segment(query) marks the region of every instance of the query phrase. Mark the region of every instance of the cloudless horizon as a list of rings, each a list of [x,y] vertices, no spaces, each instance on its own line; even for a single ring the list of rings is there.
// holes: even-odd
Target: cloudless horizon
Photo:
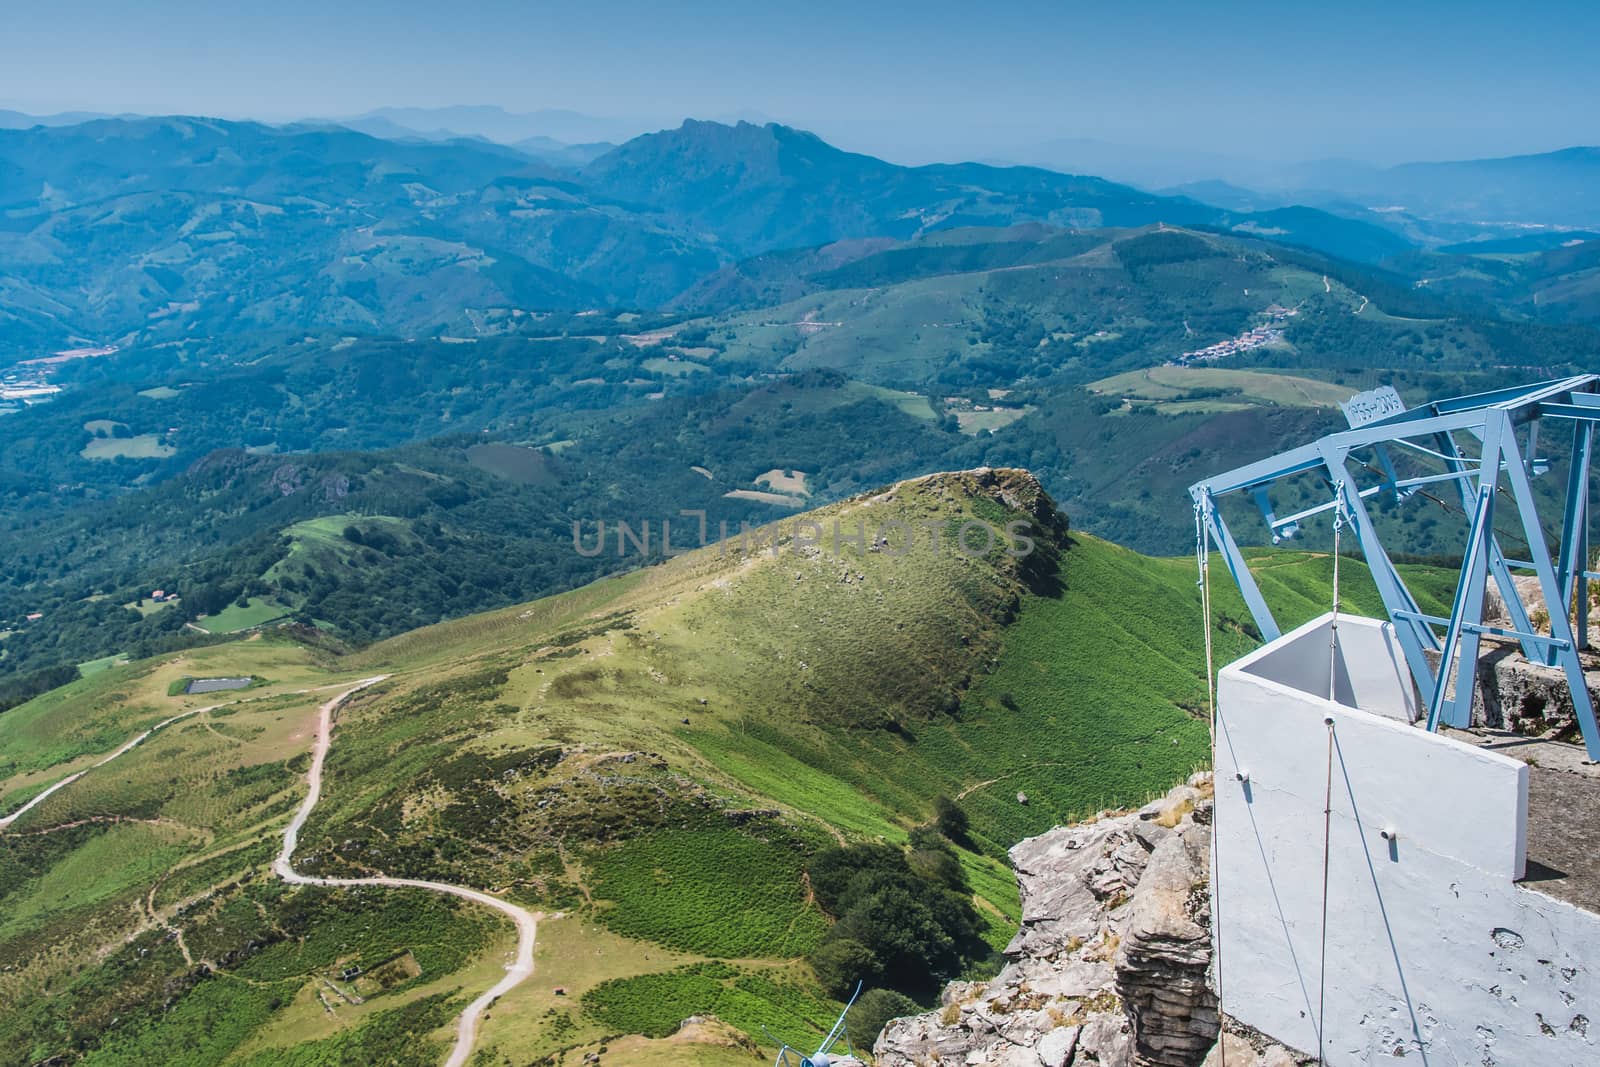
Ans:
[[[135,8],[105,0],[67,0],[9,10],[0,41],[0,106],[36,114],[74,111],[196,114],[279,122],[308,117],[347,118],[385,107],[498,106],[515,113],[564,108],[597,118],[618,137],[678,124],[684,117],[778,121],[812,130],[842,147],[908,163],[964,159],[1043,162],[1101,145],[1187,163],[1192,175],[1227,172],[1229,163],[1345,159],[1375,164],[1511,155],[1600,142],[1600,74],[1588,53],[1600,33],[1600,8],[1565,1],[1513,5],[1425,0],[1405,5],[1227,2],[1205,5],[1159,0],[1114,9],[1071,2],[920,3],[756,5],[707,0],[676,6],[620,0],[574,5],[496,0],[445,7],[410,1],[256,5],[152,0]]]

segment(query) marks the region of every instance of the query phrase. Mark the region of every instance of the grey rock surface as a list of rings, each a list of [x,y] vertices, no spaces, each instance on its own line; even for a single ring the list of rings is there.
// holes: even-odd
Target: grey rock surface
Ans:
[[[1020,843],[1010,851],[1021,894],[1022,922],[1006,951],[1006,967],[990,982],[950,984],[939,1010],[890,1022],[873,1050],[879,1067],[924,1067],[935,1064],[971,1067],[1131,1067],[1200,1064],[1217,1033],[1216,1001],[1205,983],[1210,960],[1209,857],[1210,778],[1201,774],[1136,813],[1102,815],[1076,826],[1058,828]]]

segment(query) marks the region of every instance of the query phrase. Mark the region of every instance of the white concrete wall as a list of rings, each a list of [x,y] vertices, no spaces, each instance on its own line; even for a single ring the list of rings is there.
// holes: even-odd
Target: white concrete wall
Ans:
[[[1338,619],[1339,655],[1332,658],[1329,616],[1315,621],[1295,632],[1302,636],[1293,641],[1281,640],[1238,662],[1253,675],[1284,683],[1300,691],[1329,696],[1329,671],[1334,670],[1337,683],[1331,697],[1340,704],[1411,723],[1420,718],[1420,705],[1391,624],[1343,613]]]
[[[1329,674],[1329,620],[1319,618],[1220,672],[1214,903],[1225,1011],[1302,1051],[1317,1052],[1323,902],[1324,808],[1329,778],[1329,715],[1333,718],[1331,825],[1327,838],[1326,1063],[1361,1065],[1397,1057],[1427,1065],[1600,1065],[1600,917],[1514,884],[1526,865],[1527,769],[1522,763],[1406,725],[1415,708],[1411,683],[1385,624],[1341,615],[1338,703],[1326,699]]]

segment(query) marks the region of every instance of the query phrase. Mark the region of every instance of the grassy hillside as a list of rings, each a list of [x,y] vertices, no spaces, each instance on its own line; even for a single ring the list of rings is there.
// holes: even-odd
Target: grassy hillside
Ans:
[[[721,358],[793,370],[823,366],[886,385],[934,383],[946,391],[1066,376],[1081,384],[1114,369],[1163,361],[1245,331],[1268,307],[1323,303],[1343,308],[1356,302],[1343,286],[1335,293],[1315,272],[1226,238],[1173,229],[1073,231],[1022,227],[937,235],[864,256],[844,267],[807,276],[812,293],[776,306],[724,316],[705,324]]]
[[[482,1030],[480,1063],[575,1062],[605,1039],[623,1062],[742,1062],[755,1054],[725,1034],[673,1036],[683,1016],[712,1011],[745,1035],[810,1033],[836,1010],[801,958],[829,927],[802,877],[807,860],[836,841],[904,842],[942,794],[958,798],[973,824],[959,861],[992,946],[1008,939],[1019,914],[1003,848],[1064,819],[1143,801],[1207,759],[1193,562],[1150,559],[1067,529],[1031,476],[1001,471],[932,476],[824,508],[769,531],[776,540],[714,547],[542,601],[420,629],[353,654],[333,655],[277,632],[107,669],[0,717],[0,810],[8,812],[133,734],[181,711],[219,704],[165,728],[114,765],[87,773],[17,820],[0,849],[0,997],[15,1007],[0,1020],[0,1064],[30,1064],[65,1051],[84,1063],[338,1063],[379,1049],[395,1063],[437,1063],[456,1011],[499,973],[512,933],[486,914],[418,892],[283,887],[264,869],[302,786],[315,708],[340,682],[391,673],[341,711],[323,798],[303,836],[297,863],[315,873],[411,875],[477,886],[559,917],[540,923],[536,976],[497,1005]],[[1255,562],[1264,588],[1290,622],[1322,611],[1331,561],[1313,554],[1267,553]],[[1249,648],[1238,598],[1218,587],[1218,639],[1224,659]],[[168,697],[178,678],[253,675],[254,689],[205,697]],[[981,535],[1017,521],[1036,543],[1018,557]],[[1372,611],[1376,600],[1354,564],[1344,570],[1347,607]],[[1425,595],[1450,579],[1418,573]],[[352,985],[339,977],[353,963],[369,971]],[[951,547],[964,528],[971,554]]]
[[[1595,323],[1600,320],[1600,238],[1589,232],[1558,231],[1531,235],[1525,238],[1468,242],[1410,256],[1403,261],[1429,290],[1499,306],[1511,316],[1555,323]]]
[[[1259,405],[1324,408],[1335,408],[1352,395],[1347,387],[1290,375],[1204,367],[1161,366],[1112,376],[1090,384],[1090,392],[1123,399],[1126,410],[1151,405],[1160,414],[1237,410]]]

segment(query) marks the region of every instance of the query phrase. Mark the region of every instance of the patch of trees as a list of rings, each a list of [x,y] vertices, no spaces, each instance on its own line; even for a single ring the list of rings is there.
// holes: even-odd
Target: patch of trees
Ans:
[[[1142,268],[1221,256],[1222,252],[1215,244],[1201,237],[1175,230],[1162,230],[1118,241],[1114,246],[1117,257],[1130,272],[1136,272]]]
[[[76,665],[60,665],[11,676],[0,676],[0,712],[4,712],[50,690],[77,680],[81,675]]]
[[[824,986],[835,996],[849,996],[857,981],[912,996],[928,996],[972,964],[991,955],[980,936],[983,922],[972,905],[972,895],[956,847],[934,824],[912,831],[909,850],[886,844],[858,844],[832,848],[816,856],[806,870],[817,902],[836,921],[809,960]],[[965,816],[950,802],[941,821],[965,835]]]
[[[883,988],[875,988],[865,991],[847,1013],[846,1024],[853,1043],[860,1047],[871,1047],[888,1022],[896,1018],[916,1014],[924,1009],[909,997],[894,990]]]

